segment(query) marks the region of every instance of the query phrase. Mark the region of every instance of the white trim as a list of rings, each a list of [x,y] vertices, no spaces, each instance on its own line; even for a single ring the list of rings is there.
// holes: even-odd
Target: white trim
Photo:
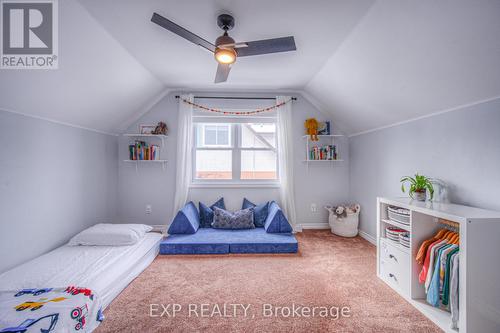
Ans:
[[[371,244],[376,245],[376,238],[369,234],[361,230],[359,230],[359,236],[371,243]]]
[[[192,188],[277,188],[281,187],[279,183],[274,183],[268,182],[270,183],[191,183],[189,187]]]
[[[0,108],[0,111],[2,111],[27,117],[45,121],[60,125],[62,125],[75,128],[107,135],[113,136],[117,136],[120,134],[108,132],[96,129],[86,127],[78,125],[60,121],[49,118],[43,117],[12,110],[3,108]]]
[[[295,226],[298,228],[296,229],[305,230],[309,229],[314,230],[312,229],[317,230],[330,229],[330,225],[327,223],[302,223]]]
[[[387,125],[363,131],[348,135],[349,138],[370,133],[373,132],[389,128],[405,124],[424,119],[436,116],[450,112],[457,111],[469,107],[485,103],[500,99],[500,96],[496,96],[491,98],[485,99],[470,103],[464,104],[454,107],[429,114],[417,117]]]
[[[161,233],[165,235],[167,233],[168,227],[171,225],[169,224],[152,224],[154,225],[150,225],[153,229],[152,228],[151,232],[156,232]]]

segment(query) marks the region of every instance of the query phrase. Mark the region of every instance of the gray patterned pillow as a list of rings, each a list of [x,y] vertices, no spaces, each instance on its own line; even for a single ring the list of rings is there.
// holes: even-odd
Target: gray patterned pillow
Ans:
[[[213,228],[226,229],[251,229],[255,228],[254,222],[253,212],[253,208],[250,208],[237,211],[233,213],[220,208],[216,207],[213,207],[214,213],[214,217],[212,225]]]

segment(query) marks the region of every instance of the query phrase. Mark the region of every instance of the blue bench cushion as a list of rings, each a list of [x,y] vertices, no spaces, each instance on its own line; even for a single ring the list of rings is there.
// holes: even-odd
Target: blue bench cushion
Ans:
[[[242,209],[252,208],[253,206],[254,210],[254,223],[256,227],[264,227],[265,222],[267,218],[269,209],[269,202],[264,203],[259,205],[256,205],[250,201],[245,198],[244,198],[242,206]]]
[[[195,234],[199,228],[199,215],[195,205],[192,201],[184,206],[176,215],[168,230],[168,234]]]
[[[276,202],[272,201],[269,208],[269,212],[266,221],[264,225],[264,229],[269,233],[291,233],[293,230],[283,212]]]
[[[195,234],[185,235],[171,235],[160,243],[160,254],[211,254],[234,253],[296,253],[298,249],[298,244],[296,239],[292,233],[272,234],[268,233],[262,228],[242,230],[224,230],[218,229],[204,228],[198,230]]]

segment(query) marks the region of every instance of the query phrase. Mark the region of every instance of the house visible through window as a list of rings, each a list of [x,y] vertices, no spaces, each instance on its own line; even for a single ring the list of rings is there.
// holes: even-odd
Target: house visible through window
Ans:
[[[219,180],[234,182],[250,182],[254,181],[275,182],[278,176],[276,133],[276,123],[195,123],[194,179],[198,181],[215,182]]]

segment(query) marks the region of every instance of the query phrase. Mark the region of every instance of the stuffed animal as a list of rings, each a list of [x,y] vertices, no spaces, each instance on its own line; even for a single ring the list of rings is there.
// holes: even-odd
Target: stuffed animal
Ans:
[[[305,122],[306,134],[310,135],[311,141],[317,141],[319,140],[317,135],[318,133],[318,121],[314,118],[308,118],[310,119],[306,119]]]
[[[158,124],[152,133],[152,134],[159,135],[166,135],[167,133],[167,125],[163,122],[159,122]]]
[[[345,209],[347,213],[348,214],[353,214],[357,213],[360,209],[360,205],[358,204],[352,204],[354,205],[346,206]]]
[[[339,219],[347,217],[347,209],[343,206],[337,206],[335,209],[335,214],[337,218],[338,219]]]

